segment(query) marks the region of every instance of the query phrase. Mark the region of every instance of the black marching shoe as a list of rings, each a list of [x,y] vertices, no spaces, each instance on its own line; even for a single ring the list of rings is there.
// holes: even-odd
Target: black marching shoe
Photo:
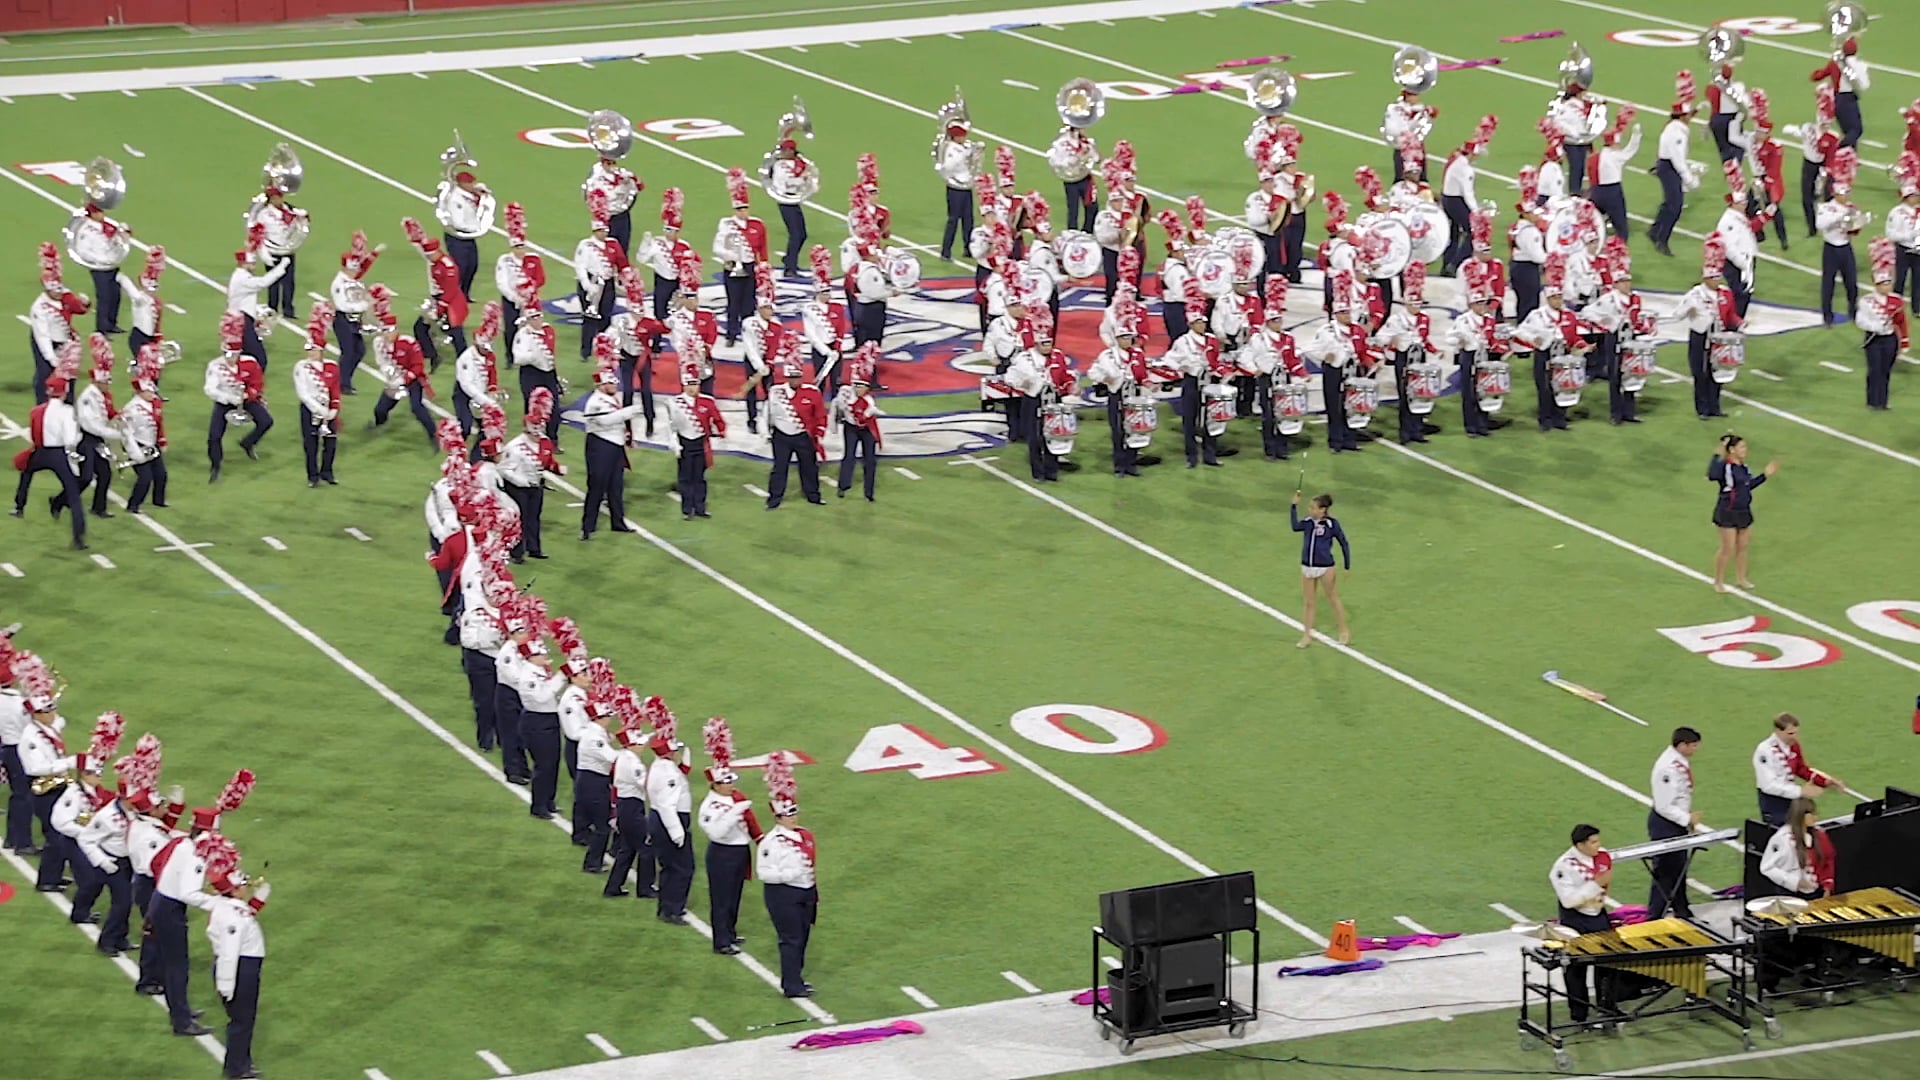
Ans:
[[[208,481],[209,485],[219,480],[221,473],[221,466],[217,464],[210,466]]]
[[[184,1028],[174,1029],[173,1034],[186,1037],[195,1037],[212,1034],[211,1029],[201,1023],[195,1022]]]
[[[256,446],[243,443],[240,447],[250,460],[258,460]]]

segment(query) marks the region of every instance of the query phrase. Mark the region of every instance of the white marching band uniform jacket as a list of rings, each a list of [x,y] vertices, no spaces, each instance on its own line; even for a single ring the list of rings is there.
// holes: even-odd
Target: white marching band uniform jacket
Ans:
[[[71,250],[76,261],[88,267],[118,268],[125,259],[131,246],[118,238],[109,238],[105,231],[105,223],[84,217],[75,229],[72,237]],[[121,236],[129,235],[125,225],[115,222]]]
[[[1131,382],[1131,365],[1125,353],[1112,345],[1101,351],[1088,372],[1089,384],[1103,387],[1111,394],[1122,394]]]
[[[971,140],[951,140],[942,135],[941,150],[934,167],[948,188],[963,190],[971,189],[974,181],[976,146]]]
[[[64,754],[50,736],[57,735],[65,726],[64,718],[56,715],[51,732],[30,718],[22,727],[17,749],[23,771],[30,777],[43,777],[66,772],[78,767],[80,755]]]
[[[728,276],[737,277],[748,275],[755,260],[755,255],[748,241],[744,222],[730,215],[718,221],[712,247],[712,254],[715,260],[722,264]]]
[[[818,193],[820,182],[818,170],[809,163],[796,158],[789,160],[775,160],[765,187],[769,195],[780,205],[801,205]]]
[[[831,313],[832,304],[810,299],[803,307],[802,316],[803,332],[811,350],[830,359],[836,358],[839,351],[849,343],[836,335],[834,324]]]
[[[1624,146],[1603,146],[1598,149],[1598,184],[1603,185],[1616,185],[1621,183],[1625,167],[1637,154],[1641,141],[1642,134],[1640,126],[1635,124]]]
[[[358,296],[351,295],[348,291],[351,286],[360,280],[343,270],[335,273],[330,284],[330,293],[331,303],[336,313],[348,316],[356,320],[367,313],[371,305],[371,299],[363,293]]]
[[[424,503],[424,516],[431,536],[437,543],[443,543],[462,529],[451,499],[451,482],[444,476],[431,485]]]
[[[477,346],[470,345],[467,349],[462,351],[455,361],[455,384],[471,401],[473,411],[477,414],[483,405],[499,404],[488,390],[487,368],[491,358],[482,356]]]
[[[290,264],[283,259],[269,267],[264,274],[255,274],[246,266],[237,266],[230,275],[226,288],[227,304],[225,310],[256,318],[265,314],[268,309],[260,303],[259,294],[283,276]]]
[[[1739,269],[1750,291],[1754,285],[1754,270],[1758,247],[1756,239],[1748,218],[1742,209],[1730,206],[1722,212],[1714,231],[1720,235],[1724,243],[1727,263]]]
[[[1792,750],[1776,736],[1771,735],[1758,744],[1753,755],[1756,788],[1761,792],[1785,799],[1796,799],[1802,796],[1805,785],[1794,773],[1791,766]]]
[[[1779,827],[1771,837],[1763,853],[1760,865],[1762,874],[1781,888],[1796,894],[1804,894],[1816,891],[1820,887],[1810,862],[1804,868],[1800,862],[1799,852],[1791,824]]]
[[[1658,159],[1667,162],[1677,175],[1684,191],[1695,191],[1700,185],[1700,174],[1688,157],[1690,130],[1688,122],[1684,120],[1670,120],[1663,126],[1658,143]]]
[[[1689,760],[1676,749],[1670,747],[1656,759],[1651,775],[1652,808],[1654,812],[1683,830],[1691,827],[1690,816],[1692,811],[1693,781]]]
[[[1073,183],[1086,179],[1101,165],[1100,151],[1094,140],[1079,129],[1069,127],[1061,131],[1049,146],[1047,158],[1050,167],[1063,182]]]
[[[77,421],[82,433],[103,440],[116,439],[120,434],[108,418],[105,392],[97,384],[90,381],[80,393],[76,405]]]
[[[27,317],[33,342],[47,363],[54,364],[59,351],[73,336],[72,328],[63,313],[60,301],[42,293],[32,303]]]
[[[989,323],[984,342],[985,349],[994,356],[997,365],[1001,361],[1011,362],[1023,347],[1019,326],[1010,315],[1002,314]]]
[[[802,889],[815,887],[816,881],[816,867],[806,854],[799,833],[785,826],[776,824],[761,839],[758,850],[757,868],[761,879],[766,885],[784,885]]]
[[[543,477],[537,437],[524,431],[504,443],[497,464],[502,479],[507,483],[520,488],[540,487]]]
[[[744,819],[753,807],[750,801],[737,799],[710,791],[705,795],[698,810],[697,821],[710,843],[736,847],[745,847],[751,843],[751,836]]]
[[[864,259],[859,262],[855,277],[854,299],[861,303],[885,302],[894,295],[894,291],[878,263],[870,259]]]
[[[130,815],[126,836],[126,851],[133,874],[152,878],[152,860],[174,835],[156,819],[142,815]]]
[[[469,193],[452,183],[444,181],[439,186],[436,199],[436,216],[446,230],[454,236],[465,239],[478,239],[491,230],[494,221],[496,200],[493,194],[482,186],[477,192]]]
[[[1280,184],[1276,182],[1274,191],[1255,190],[1247,196],[1244,206],[1244,216],[1248,228],[1259,234],[1271,234],[1281,226],[1287,208],[1288,196],[1282,192]]]
[[[296,362],[293,369],[293,383],[296,396],[301,403],[315,418],[332,419],[334,414],[329,393],[321,374],[321,361],[308,357]]]
[[[214,961],[213,967],[216,990],[223,1000],[231,1001],[236,990],[239,961],[242,957],[264,959],[266,955],[265,938],[252,905],[247,901],[231,896],[217,896],[208,908],[209,918],[206,932],[212,949]]]
[[[1417,127],[1419,122],[1427,116],[1430,110],[1424,103],[1409,103],[1402,99],[1396,98],[1385,107],[1381,132],[1387,145],[1397,147],[1401,134]]]
[[[511,349],[512,361],[515,367],[531,366],[537,370],[551,372],[555,369],[554,353],[547,345],[545,336],[536,325],[528,324],[520,328],[513,336]]]
[[[650,810],[658,814],[671,841],[676,847],[685,846],[688,840],[679,817],[682,813],[690,813],[691,805],[686,774],[683,770],[683,761],[688,753],[683,745],[671,756],[659,756],[647,766],[647,803]]]
[[[627,443],[631,421],[645,410],[640,402],[630,406],[622,406],[619,394],[597,389],[587,400],[583,410],[583,422],[588,435],[622,447]]]
[[[617,164],[610,165],[604,161],[597,159],[591,169],[586,182],[589,189],[598,189],[606,192],[609,215],[618,215],[630,211],[640,191],[638,180],[633,172]]]
[[[1353,369],[1357,360],[1352,342],[1345,328],[1334,320],[1329,320],[1318,327],[1313,337],[1309,339],[1301,350],[1304,355],[1324,367],[1336,368],[1344,372]]]
[[[1903,202],[1888,211],[1884,225],[1885,235],[1900,248],[1911,254],[1920,251],[1920,208]]]
[[[158,336],[160,315],[157,291],[150,291],[123,271],[116,276],[123,295],[130,303],[132,327],[151,337]]]
[[[1491,346],[1488,336],[1497,321],[1492,314],[1481,315],[1468,310],[1455,317],[1444,339],[1444,347],[1453,352],[1463,369],[1474,363],[1474,355],[1487,350]]]
[[[289,205],[278,209],[263,199],[251,204],[245,216],[248,229],[256,222],[265,226],[263,245],[268,254],[280,257],[292,254],[301,242],[294,239],[296,232],[300,227],[297,223],[310,220],[309,211]]]
[[[657,278],[674,281],[678,280],[678,270],[673,260],[673,253],[676,249],[675,239],[646,233],[642,238],[630,260],[637,265],[643,264],[653,272]]]
[[[590,306],[597,304],[604,289],[614,281],[615,270],[607,254],[606,243],[590,235],[577,243],[573,258],[574,272],[578,286],[585,297],[585,303]]]
[[[43,414],[42,434],[44,446],[51,448],[64,448],[70,450],[79,444],[80,430],[74,408],[63,399],[49,398]]]
[[[532,297],[531,279],[524,273],[524,265],[520,257],[509,251],[497,256],[494,268],[494,279],[497,290],[504,299],[519,307],[525,307]]]
[[[1003,377],[1008,386],[1021,396],[1039,398],[1051,384],[1046,372],[1046,358],[1036,349],[1022,349],[1015,355]]]
[[[636,751],[630,748],[621,748],[613,756],[609,771],[614,793],[618,799],[644,801],[646,797],[646,767]],[[637,844],[643,838],[628,838]]]
[[[120,860],[129,855],[128,841],[131,816],[121,801],[116,798],[94,813],[90,821],[80,829],[75,838],[77,847],[91,865],[105,873],[111,874],[117,872]]]
[[[121,413],[124,448],[129,460],[134,463],[143,463],[159,456],[161,450],[157,443],[159,435],[154,403],[137,396]]]
[[[1598,915],[1603,911],[1608,888],[1594,880],[1598,868],[1593,859],[1571,847],[1557,858],[1550,874],[1550,879],[1560,905],[1588,916]]]
[[[1477,171],[1473,163],[1471,154],[1462,153],[1455,156],[1445,166],[1442,182],[1442,195],[1463,198],[1471,208],[1477,205],[1475,190]]]

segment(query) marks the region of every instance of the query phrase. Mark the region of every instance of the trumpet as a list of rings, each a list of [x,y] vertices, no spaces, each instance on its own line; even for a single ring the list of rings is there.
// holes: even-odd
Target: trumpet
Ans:
[[[64,785],[77,780],[78,775],[77,771],[71,769],[64,772],[35,777],[31,784],[31,793],[37,796],[43,795],[56,790]]]

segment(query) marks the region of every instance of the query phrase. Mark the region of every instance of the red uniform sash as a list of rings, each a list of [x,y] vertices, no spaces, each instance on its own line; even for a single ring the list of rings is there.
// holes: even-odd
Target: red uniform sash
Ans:
[[[155,427],[156,448],[165,449],[167,445],[167,438],[165,428],[163,400],[156,395],[149,403]]]
[[[748,244],[757,262],[769,262],[768,232],[764,222],[756,217],[750,217],[747,221],[744,229]]]
[[[161,878],[167,865],[180,845],[186,841],[186,837],[175,836],[171,838],[153,858],[150,864],[151,879],[157,884]]]
[[[883,445],[878,417],[873,412],[874,406],[871,397],[855,397],[849,407],[849,414],[853,423],[868,430],[874,437],[876,448]]]

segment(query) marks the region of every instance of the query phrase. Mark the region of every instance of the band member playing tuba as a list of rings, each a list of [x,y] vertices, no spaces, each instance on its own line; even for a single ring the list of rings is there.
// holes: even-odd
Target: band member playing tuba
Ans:
[[[941,129],[931,149],[933,168],[945,185],[946,217],[941,247],[941,258],[950,262],[955,241],[970,236],[973,229],[973,178],[982,171],[984,144],[969,137],[971,124],[964,102],[956,88],[955,99],[939,111]]]
[[[631,250],[631,209],[645,185],[635,173],[621,165],[618,157],[603,153],[596,161],[583,185],[591,214],[592,210],[592,194],[597,191],[605,194],[609,236],[620,248],[623,254]],[[517,204],[509,204],[509,215]],[[524,225],[521,233],[524,242]]]
[[[364,277],[384,248],[384,244],[370,249],[364,231],[356,231],[352,237],[349,248],[341,257],[341,267],[332,278],[330,296],[334,311],[333,334],[341,353],[342,393],[349,396],[355,393],[352,383],[355,374],[364,359],[366,346],[363,335],[375,332],[376,328],[367,323],[373,301]]]
[[[820,176],[817,165],[800,154],[793,133],[800,129],[785,122],[792,114],[783,118],[781,134],[765,173],[765,188],[778,206],[788,237],[781,270],[786,277],[800,276],[799,258],[809,236],[803,205],[819,192]]]
[[[285,272],[267,291],[267,306],[289,320],[297,317],[294,305],[296,252],[309,236],[311,224],[308,211],[294,206],[286,200],[290,191],[278,184],[268,183],[249,208],[244,218],[248,227],[259,223],[265,230],[264,248],[276,263],[285,263]]]
[[[157,346],[150,346],[137,361],[132,386],[135,396],[126,409],[121,423],[127,460],[135,470],[136,480],[127,500],[127,508],[130,513],[140,514],[150,494],[155,507],[166,508],[168,474],[164,454],[167,444],[162,399],[159,393],[161,366]]]
[[[121,296],[118,281],[119,268],[130,253],[133,234],[131,228],[108,217],[103,206],[89,198],[72,228],[69,243],[69,255],[91,272],[96,298],[94,309],[97,333],[116,334],[122,332],[119,322]]]
[[[316,303],[308,325],[304,356],[293,367],[293,385],[299,404],[308,487],[318,487],[321,481],[334,486],[333,466],[337,445],[340,393],[339,369],[326,350],[328,312],[324,304]]]
[[[1401,87],[1398,96],[1386,106],[1380,131],[1392,156],[1393,167],[1389,171],[1390,176],[1399,177],[1404,135],[1411,134],[1423,150],[1419,180],[1426,181],[1424,145],[1438,116],[1439,109],[1421,101],[1421,95],[1432,88],[1437,81],[1437,58],[1427,50],[1414,46],[1405,46],[1395,55],[1392,70],[1393,80]]]
[[[222,352],[207,365],[203,391],[213,404],[208,428],[207,451],[210,466],[209,483],[219,480],[224,454],[224,435],[235,413],[251,421],[253,428],[241,441],[240,446],[249,459],[256,459],[255,447],[274,423],[264,400],[264,373],[257,361],[243,351],[244,325],[238,314],[228,313],[221,319]]]
[[[462,168],[456,162],[451,175],[440,183],[436,196],[435,213],[444,230],[443,237],[445,253],[458,270],[454,284],[463,303],[471,303],[471,286],[479,266],[477,240],[492,230],[496,203],[494,195],[478,180],[471,168]],[[457,349],[465,349],[462,342]]]
[[[1065,123],[1049,148],[1047,157],[1050,168],[1063,183],[1066,229],[1091,231],[1093,225],[1095,206],[1093,172],[1101,166],[1101,155],[1097,144],[1087,132],[1086,127]]]

